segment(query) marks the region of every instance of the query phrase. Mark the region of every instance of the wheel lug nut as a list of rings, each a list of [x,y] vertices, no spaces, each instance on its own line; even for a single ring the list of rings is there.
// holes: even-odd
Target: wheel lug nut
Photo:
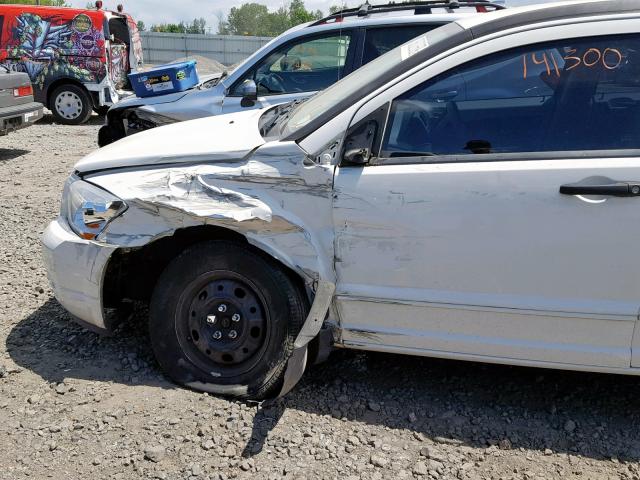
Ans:
[[[222,334],[221,331],[216,331],[215,333],[214,331],[213,338],[215,340],[220,340],[222,338]]]
[[[237,314],[237,313],[232,316],[232,321],[237,322],[238,322],[242,319],[241,318],[240,314]]]
[[[207,323],[211,325],[215,324],[217,320],[215,315],[208,315],[206,319]]]
[[[224,304],[222,304],[218,307],[218,311],[222,313],[226,312],[227,310],[227,306]]]
[[[236,330],[231,330],[228,335],[229,337],[229,338],[233,339],[237,338],[238,334]]]

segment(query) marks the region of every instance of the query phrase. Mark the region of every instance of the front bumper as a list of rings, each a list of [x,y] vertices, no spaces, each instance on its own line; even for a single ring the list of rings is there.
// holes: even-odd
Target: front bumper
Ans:
[[[62,306],[66,309],[81,323],[100,331],[108,332],[110,328],[105,318],[102,301],[104,275],[109,259],[117,247],[84,240],[77,236],[70,228],[64,218],[58,218],[49,225],[42,236],[43,254],[49,279],[56,298]]]

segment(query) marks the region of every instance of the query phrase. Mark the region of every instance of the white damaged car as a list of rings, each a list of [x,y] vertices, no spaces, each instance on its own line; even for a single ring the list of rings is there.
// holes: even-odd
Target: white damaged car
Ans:
[[[174,381],[199,390],[259,400],[287,392],[299,380],[306,364],[325,356],[330,346],[510,364],[640,375],[640,261],[634,246],[640,213],[640,7],[631,0],[595,1],[525,7],[461,20],[432,31],[384,55],[308,101],[175,124],[144,132],[93,153],[79,163],[65,186],[61,214],[44,232],[44,255],[56,297],[78,321],[102,331],[110,330],[134,300],[150,304],[149,332],[158,362]]]

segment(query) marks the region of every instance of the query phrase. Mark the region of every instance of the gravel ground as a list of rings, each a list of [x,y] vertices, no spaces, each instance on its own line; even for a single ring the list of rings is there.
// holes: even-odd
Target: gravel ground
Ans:
[[[281,401],[264,409],[180,389],[163,378],[152,358],[142,318],[118,331],[116,337],[102,338],[75,325],[51,295],[40,257],[38,236],[57,212],[63,182],[77,160],[93,149],[101,120],[96,116],[88,126],[63,127],[46,117],[41,124],[0,139],[0,478],[109,479],[303,478],[350,479],[420,478],[461,479],[640,479],[640,384],[637,378],[549,371],[337,351],[326,364],[312,368],[294,391]]]

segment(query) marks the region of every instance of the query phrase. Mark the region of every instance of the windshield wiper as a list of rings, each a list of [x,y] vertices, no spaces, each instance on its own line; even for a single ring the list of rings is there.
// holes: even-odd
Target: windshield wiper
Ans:
[[[307,101],[310,97],[295,100],[289,104],[287,104],[287,108],[281,112],[278,117],[278,123],[282,125],[282,129],[279,131],[281,135],[285,126],[286,120],[288,120],[297,108],[299,106],[303,103]]]
[[[264,137],[268,136],[271,131],[279,124],[285,121],[289,118],[295,107],[307,100],[305,99],[300,99],[281,105],[277,106],[272,113],[273,117],[266,125],[262,127],[261,131],[261,135]]]

